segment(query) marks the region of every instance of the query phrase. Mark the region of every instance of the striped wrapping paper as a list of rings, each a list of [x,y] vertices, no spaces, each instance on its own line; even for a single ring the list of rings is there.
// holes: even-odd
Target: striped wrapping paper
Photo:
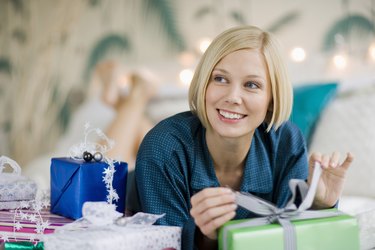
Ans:
[[[36,223],[31,221],[27,219],[21,219],[18,215],[15,221],[21,223],[19,224],[23,227],[17,231],[15,227],[14,218],[15,210],[0,210],[0,243],[4,241],[4,238],[6,238],[10,241],[28,241],[37,242],[41,240],[42,234],[37,234],[36,229]],[[41,210],[40,213],[43,221],[48,221],[49,225],[50,226],[46,227],[43,233],[48,234],[53,233],[55,229],[68,223],[72,222],[73,220],[60,216],[50,213],[49,210]],[[30,210],[17,210],[22,212],[25,214],[35,214],[35,212]]]

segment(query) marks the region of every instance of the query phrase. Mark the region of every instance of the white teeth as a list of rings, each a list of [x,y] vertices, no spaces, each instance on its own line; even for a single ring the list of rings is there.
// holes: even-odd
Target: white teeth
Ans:
[[[219,113],[223,116],[228,119],[240,119],[244,117],[244,115],[237,114],[233,113],[226,112],[221,110],[219,110]]]

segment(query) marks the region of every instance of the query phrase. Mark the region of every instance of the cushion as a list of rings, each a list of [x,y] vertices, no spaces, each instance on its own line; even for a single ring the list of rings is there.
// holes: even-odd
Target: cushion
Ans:
[[[375,85],[374,87],[343,93],[337,96],[333,102],[329,105],[323,114],[316,129],[311,141],[310,150],[312,152],[330,153],[336,151],[343,153],[350,152],[354,154],[354,160],[347,174],[346,182],[344,186],[344,195],[350,195],[370,197],[375,198],[375,184],[374,180],[375,174],[375,160],[374,156],[375,150],[375,131],[374,127],[375,121]]]
[[[339,203],[339,210],[343,212],[351,215],[356,217],[358,222],[361,249],[374,249],[375,247],[375,199],[366,197],[356,196],[341,196]]]
[[[315,83],[303,84],[303,85],[294,87],[294,100],[292,112],[290,120],[296,124],[301,130],[306,139],[307,145],[311,145],[310,144],[311,137],[314,131],[315,126],[322,112],[327,106],[329,102],[333,99],[336,94],[338,84],[335,82],[328,83]]]

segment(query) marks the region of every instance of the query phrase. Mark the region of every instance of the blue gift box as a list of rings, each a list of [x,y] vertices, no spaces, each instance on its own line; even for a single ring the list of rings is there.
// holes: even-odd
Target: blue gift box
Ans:
[[[103,180],[104,174],[104,170],[110,166],[104,162],[86,162],[83,160],[77,160],[69,158],[53,158],[51,161],[51,212],[68,218],[77,219],[82,217],[82,207],[85,201],[107,201],[107,190],[106,185]],[[119,201],[115,202],[118,212],[124,213],[125,209],[127,173],[128,167],[127,163],[123,162],[114,162],[115,171],[112,185],[119,197]]]

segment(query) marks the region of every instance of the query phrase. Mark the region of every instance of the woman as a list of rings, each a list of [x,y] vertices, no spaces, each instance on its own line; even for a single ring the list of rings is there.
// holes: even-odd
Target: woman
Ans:
[[[315,161],[319,161],[324,169],[314,201],[314,208],[327,208],[335,205],[341,193],[346,171],[353,159],[352,155],[348,154],[343,162],[339,163],[340,154],[336,152],[329,156],[315,153],[308,160],[305,142],[301,133],[297,127],[288,121],[292,106],[292,87],[276,41],[274,37],[258,28],[251,26],[244,26],[230,29],[222,33],[214,40],[201,59],[191,83],[189,94],[189,101],[191,112],[180,113],[161,122],[148,133],[141,144],[136,163],[136,188],[138,195],[139,206],[136,210],[157,214],[167,213],[159,224],[183,226],[182,247],[186,249],[200,248],[204,249],[217,248],[217,229],[229,220],[253,217],[252,213],[236,206],[233,190],[252,193],[281,207],[285,206],[291,195],[287,184],[291,178],[308,180]]]

